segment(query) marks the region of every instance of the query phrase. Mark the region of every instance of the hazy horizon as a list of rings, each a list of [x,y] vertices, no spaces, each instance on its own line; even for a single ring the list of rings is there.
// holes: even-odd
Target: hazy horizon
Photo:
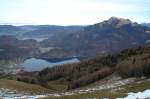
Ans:
[[[0,24],[9,25],[60,25],[64,26],[71,25],[89,25],[104,21],[108,19],[113,16],[121,18],[126,18],[139,23],[150,23],[150,13],[150,5],[149,7],[150,1],[142,0],[91,0],[0,0],[0,6],[1,4],[0,11]]]

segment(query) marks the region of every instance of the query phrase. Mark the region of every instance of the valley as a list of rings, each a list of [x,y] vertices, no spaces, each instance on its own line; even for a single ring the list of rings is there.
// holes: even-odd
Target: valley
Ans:
[[[150,39],[150,35],[148,32],[150,28],[144,24],[139,24],[128,19],[119,18],[115,17],[111,17],[111,18],[102,22],[96,24],[85,26],[66,26],[44,25],[34,25],[36,26],[28,25],[22,26],[0,25],[0,97],[5,99],[14,98],[18,99],[22,98],[31,99],[41,98],[56,99],[99,99],[107,98],[111,99],[127,97],[129,92],[134,92],[145,91],[150,89],[149,85],[150,83],[149,76],[150,78],[150,45],[149,41]]]

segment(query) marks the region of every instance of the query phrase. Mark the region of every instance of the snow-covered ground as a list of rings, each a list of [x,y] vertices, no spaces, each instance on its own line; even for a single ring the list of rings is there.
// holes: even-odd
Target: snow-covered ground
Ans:
[[[150,99],[150,89],[144,91],[142,92],[134,93],[130,92],[132,93],[128,93],[128,96],[124,98],[116,98],[119,99]]]
[[[0,99],[34,99],[47,97],[47,95],[31,95],[24,92],[19,92],[17,91],[4,88],[0,88]]]

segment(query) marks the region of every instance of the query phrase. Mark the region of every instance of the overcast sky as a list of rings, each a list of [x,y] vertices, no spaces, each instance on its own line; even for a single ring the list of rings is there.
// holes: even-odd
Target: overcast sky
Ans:
[[[113,16],[125,18],[128,18],[134,21],[139,22],[150,22],[150,0],[0,0],[0,23],[11,24],[43,24],[64,25],[86,25],[100,22],[109,18]]]

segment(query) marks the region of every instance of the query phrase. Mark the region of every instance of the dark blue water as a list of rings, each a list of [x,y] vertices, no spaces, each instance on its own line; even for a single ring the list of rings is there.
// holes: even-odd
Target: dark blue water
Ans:
[[[69,60],[68,59],[66,60],[61,61],[57,62],[51,62],[43,59],[29,58],[30,59],[26,59],[22,64],[22,66],[23,66],[25,71],[39,71],[47,67],[52,67],[58,65],[67,64],[79,62],[81,61],[76,58],[73,58]]]

